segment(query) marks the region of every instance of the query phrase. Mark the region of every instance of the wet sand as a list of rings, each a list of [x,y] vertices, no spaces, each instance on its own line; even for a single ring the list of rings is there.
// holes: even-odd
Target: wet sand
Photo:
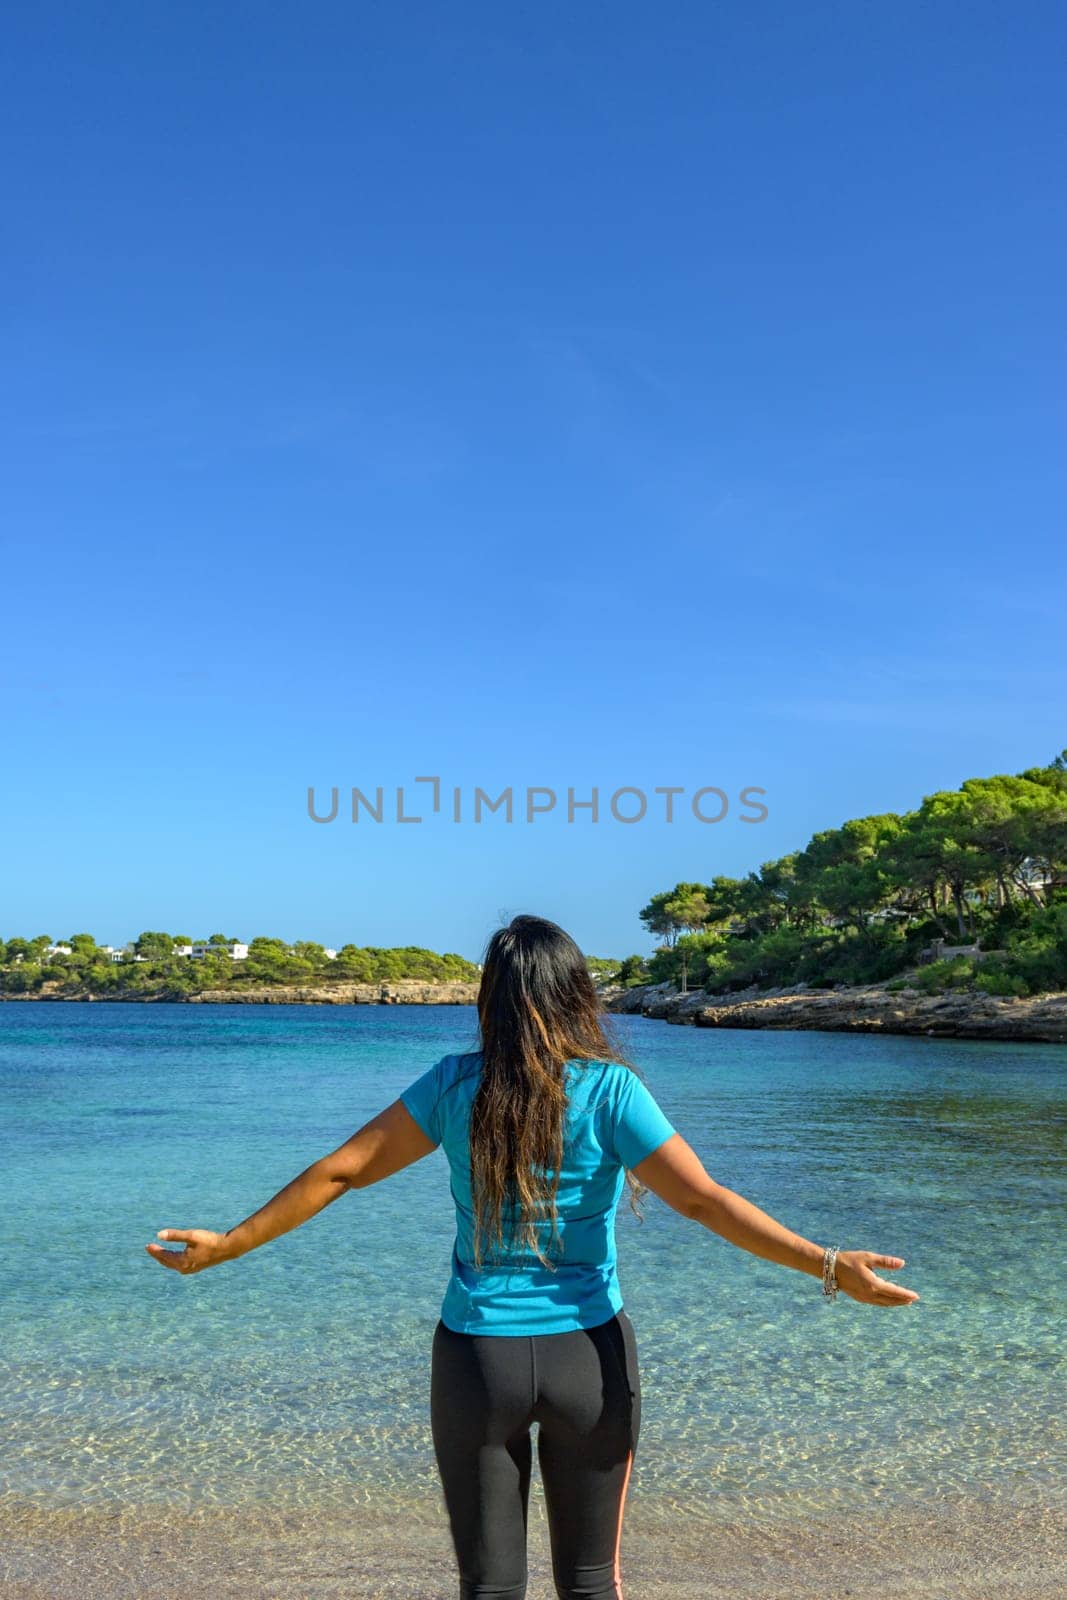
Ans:
[[[0,1506],[0,1594],[9,1600],[140,1600],[145,1597],[173,1600],[330,1600],[454,1600],[458,1587],[443,1508],[421,1503],[383,1517],[381,1508],[356,1504],[344,1519],[300,1511],[209,1509],[195,1513],[149,1508],[43,1510],[8,1499]],[[622,1548],[623,1588],[628,1600],[830,1600],[922,1596],[927,1600],[1008,1600],[1015,1596],[1053,1600],[1067,1593],[1067,1518],[1062,1507],[953,1500],[775,1523],[743,1523],[688,1513],[684,1505],[641,1505],[635,1500],[627,1509]],[[554,1600],[544,1506],[535,1487],[530,1506],[528,1600]]]

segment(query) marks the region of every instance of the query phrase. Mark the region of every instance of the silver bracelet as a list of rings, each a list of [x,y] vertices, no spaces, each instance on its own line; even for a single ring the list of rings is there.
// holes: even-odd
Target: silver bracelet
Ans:
[[[836,1279],[836,1263],[839,1247],[835,1245],[826,1248],[824,1252],[822,1277],[823,1283],[823,1294],[828,1298],[833,1299],[838,1292],[838,1285]]]

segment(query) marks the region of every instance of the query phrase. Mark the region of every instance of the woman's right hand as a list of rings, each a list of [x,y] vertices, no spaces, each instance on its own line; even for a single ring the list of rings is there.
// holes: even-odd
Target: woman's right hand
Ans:
[[[862,1303],[889,1306],[912,1304],[920,1298],[916,1292],[877,1276],[876,1268],[895,1270],[906,1265],[902,1258],[861,1250],[840,1250],[836,1256],[835,1275],[839,1290]]]

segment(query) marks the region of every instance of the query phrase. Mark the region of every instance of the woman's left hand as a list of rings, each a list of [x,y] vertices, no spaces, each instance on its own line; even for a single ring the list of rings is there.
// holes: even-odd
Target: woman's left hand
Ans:
[[[147,1244],[145,1248],[161,1265],[185,1274],[196,1272],[230,1259],[228,1243],[225,1235],[202,1229],[181,1230],[177,1229],[161,1229],[158,1235],[159,1239],[184,1242],[185,1248],[181,1250],[169,1250],[156,1243]]]

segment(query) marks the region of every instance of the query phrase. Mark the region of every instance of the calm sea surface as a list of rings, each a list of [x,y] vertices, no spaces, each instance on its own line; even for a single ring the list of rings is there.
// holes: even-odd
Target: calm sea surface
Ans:
[[[447,1164],[441,1151],[372,1189],[345,1196],[307,1224],[245,1258],[190,1279],[162,1270],[143,1250],[160,1227],[230,1227],[374,1115],[444,1052],[473,1044],[474,1009],[11,1004],[0,1006],[0,1286],[3,1340],[0,1374],[0,1481],[6,1506],[328,1509],[439,1506],[428,1414],[430,1343],[447,1277],[453,1231]],[[613,1026],[665,1110],[713,1175],[811,1239],[902,1254],[921,1302],[896,1311],[823,1300],[817,1281],[749,1257],[646,1195],[643,1224],[619,1203],[619,1281],[639,1340],[644,1414],[632,1485],[633,1502],[758,1528],[832,1511],[875,1510],[966,1495],[989,1504],[1046,1504],[1063,1493],[1065,1413],[1063,1318],[1067,1049],[890,1038],[700,1031],[620,1017]]]

